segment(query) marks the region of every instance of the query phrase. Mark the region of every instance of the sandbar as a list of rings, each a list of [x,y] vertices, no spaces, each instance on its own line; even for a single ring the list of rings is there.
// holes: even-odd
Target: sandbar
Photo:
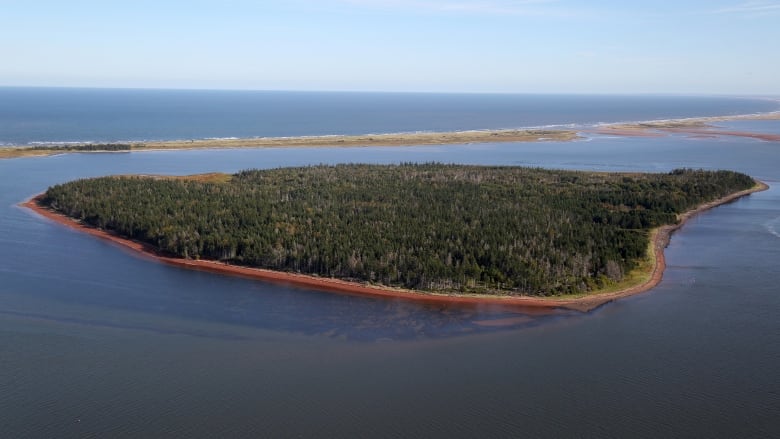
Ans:
[[[709,137],[728,136],[750,138],[772,142],[780,142],[780,134],[764,133],[757,132],[732,130],[720,128],[711,124],[718,122],[748,120],[780,120],[780,112],[771,112],[769,113],[742,115],[692,118],[674,119],[632,123],[608,124],[592,129],[583,131],[606,135],[637,137],[661,137],[671,134],[687,134],[696,137]]]
[[[513,129],[507,130],[486,130],[443,132],[425,132],[365,135],[336,135],[314,136],[208,139],[141,142],[130,143],[128,150],[109,152],[122,153],[137,151],[250,148],[353,147],[443,145],[480,143],[532,142],[555,141],[570,141],[580,138],[576,131],[564,130]],[[0,158],[9,158],[33,156],[42,156],[66,153],[91,153],[107,151],[81,151],[53,146],[49,148],[34,148],[18,146],[14,147],[0,148]]]
[[[172,257],[162,254],[151,245],[131,240],[85,224],[43,206],[38,203],[43,194],[32,197],[21,205],[52,221],[105,240],[115,243],[156,261],[179,267],[299,286],[338,293],[387,299],[406,300],[435,305],[483,306],[490,305],[522,309],[561,308],[587,312],[609,302],[650,290],[661,282],[666,265],[664,251],[673,232],[681,227],[692,217],[699,213],[759,191],[767,190],[769,186],[760,181],[753,188],[737,192],[699,206],[680,215],[678,223],[657,228],[652,231],[651,250],[649,257],[653,259],[648,275],[641,283],[610,292],[592,292],[578,297],[546,297],[448,294],[431,293],[310,275],[231,265],[222,262],[206,260],[192,260]]]
[[[509,129],[438,132],[391,133],[383,134],[299,136],[283,137],[229,138],[134,142],[126,144],[127,150],[87,150],[90,144],[53,145],[49,147],[32,147],[21,145],[0,148],[0,159],[76,153],[124,153],[142,151],[209,149],[267,148],[350,147],[452,145],[478,143],[506,143],[554,141],[564,142],[582,139],[581,133],[586,135],[592,133],[607,135],[645,137],[660,137],[673,133],[685,133],[699,136],[722,135],[746,137],[769,141],[780,141],[780,135],[728,130],[719,130],[709,124],[720,121],[757,120],[780,120],[780,111],[766,113],[658,120],[644,122],[607,124],[591,128],[573,129]],[[106,144],[114,147],[118,144]]]

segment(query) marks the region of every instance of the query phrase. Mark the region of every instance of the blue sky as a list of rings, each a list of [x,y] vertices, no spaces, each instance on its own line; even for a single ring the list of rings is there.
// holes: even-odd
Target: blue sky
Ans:
[[[83,0],[61,1],[0,1],[0,85],[295,90],[353,90],[467,92],[757,94],[780,94],[780,0],[695,0],[631,2],[607,0],[319,0],[253,1],[243,0],[137,1],[120,2]]]

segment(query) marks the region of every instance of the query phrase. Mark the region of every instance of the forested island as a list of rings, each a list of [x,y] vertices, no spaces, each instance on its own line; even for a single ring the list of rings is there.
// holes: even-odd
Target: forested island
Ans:
[[[435,164],[403,164],[399,165],[342,165],[243,171],[233,175],[219,174],[197,177],[118,176],[79,180],[51,187],[37,199],[38,204],[94,227],[153,246],[160,254],[191,260],[204,260],[427,292],[514,296],[557,296],[602,291],[627,280],[639,269],[647,270],[652,251],[651,232],[660,226],[677,224],[680,214],[708,202],[755,187],[757,183],[747,175],[729,171],[676,170],[665,174],[609,173]]]

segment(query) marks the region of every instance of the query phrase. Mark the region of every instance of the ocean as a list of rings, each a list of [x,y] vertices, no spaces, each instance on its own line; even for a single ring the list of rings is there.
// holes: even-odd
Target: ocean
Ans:
[[[594,135],[583,141],[402,147],[242,149],[79,154],[0,160],[0,436],[9,438],[160,437],[447,437],[648,437],[777,437],[780,405],[780,269],[780,151],[777,143],[734,137],[625,138]],[[588,313],[560,310],[542,314],[490,307],[447,307],[352,296],[169,267],[43,219],[16,205],[53,184],[90,176],[137,173],[178,175],[325,163],[397,163],[407,161],[515,165],[582,170],[667,172],[678,167],[739,170],[767,182],[772,188],[698,215],[674,234],[666,252],[668,267],[661,285],[648,292],[608,304]],[[737,100],[711,113],[760,111],[766,102]],[[49,138],[66,139],[65,131],[52,131],[56,122],[75,117],[68,108],[50,109]],[[747,131],[777,132],[779,121],[726,122]],[[673,118],[672,109],[643,117],[644,108],[631,108],[630,118]],[[512,326],[483,326],[483,322],[511,318]],[[675,115],[690,116],[704,109],[691,106]],[[287,125],[303,129],[299,119],[288,115]],[[422,130],[441,130],[424,120],[417,121]],[[364,127],[344,122],[345,129],[360,133]],[[598,118],[580,109],[580,122]],[[399,123],[383,121],[389,131],[401,130]],[[42,141],[42,134],[26,134],[27,141]]]
[[[296,136],[474,130],[540,127],[584,127],[596,124],[674,118],[746,114],[780,110],[780,101],[768,99],[725,97],[658,96],[463,94],[310,92],[154,90],[123,89],[19,88],[0,87],[0,145],[21,145],[75,142],[107,142]]]

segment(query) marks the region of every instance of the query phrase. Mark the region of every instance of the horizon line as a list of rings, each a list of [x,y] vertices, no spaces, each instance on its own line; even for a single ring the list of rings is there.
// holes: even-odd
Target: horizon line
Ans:
[[[284,89],[262,88],[230,88],[166,87],[116,86],[87,86],[65,85],[10,85],[0,84],[0,88],[49,89],[100,90],[178,91],[251,92],[307,93],[357,93],[392,94],[434,94],[443,95],[447,94],[466,95],[576,95],[633,96],[680,96],[701,97],[706,96],[719,97],[765,98],[770,99],[780,98],[780,93],[743,93],[666,91],[660,92],[636,92],[578,91],[563,92],[545,91],[471,91],[467,90],[455,91],[389,90],[383,90],[361,89],[357,90],[341,89]]]

